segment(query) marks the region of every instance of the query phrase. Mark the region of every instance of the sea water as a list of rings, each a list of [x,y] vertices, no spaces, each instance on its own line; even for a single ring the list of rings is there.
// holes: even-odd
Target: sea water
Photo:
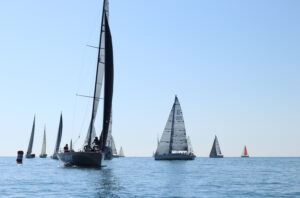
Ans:
[[[135,157],[116,158],[111,161],[105,161],[105,167],[99,169],[68,167],[64,167],[59,161],[48,158],[44,159],[37,158],[33,159],[24,159],[22,165],[17,165],[15,157],[0,157],[0,197],[59,197],[63,198],[72,197],[122,197],[126,198],[137,197],[157,197],[161,198],[174,197],[184,197],[188,198],[197,197],[240,197],[257,197],[261,198],[268,197],[300,197],[300,158],[234,158],[212,159],[204,157],[197,158],[193,161],[156,161],[152,158],[148,157],[143,158]]]

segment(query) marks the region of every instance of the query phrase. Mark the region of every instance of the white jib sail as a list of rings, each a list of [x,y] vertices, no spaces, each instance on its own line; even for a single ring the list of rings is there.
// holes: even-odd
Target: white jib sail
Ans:
[[[166,124],[160,140],[158,143],[158,146],[156,151],[156,155],[160,155],[169,154],[170,145],[171,135],[171,134],[173,119],[174,106],[175,108],[174,104],[173,106],[170,113]]]
[[[113,137],[112,136],[111,142],[111,146],[113,155],[117,155],[117,151]]]
[[[41,155],[45,155],[46,153],[46,125],[44,129],[43,142],[41,151]]]

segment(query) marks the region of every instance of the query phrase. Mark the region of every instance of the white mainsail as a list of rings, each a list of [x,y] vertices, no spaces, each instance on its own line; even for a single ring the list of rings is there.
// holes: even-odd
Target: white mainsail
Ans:
[[[178,99],[176,95],[174,106],[175,106],[174,119],[173,134],[171,142],[171,146],[172,151],[187,151],[188,149],[186,134],[185,126],[182,112],[180,104]]]
[[[46,153],[46,125],[44,128],[43,142],[41,151],[41,155],[45,155]]]
[[[32,149],[34,137],[35,127],[35,117],[34,115],[33,127],[32,125],[32,130],[29,143],[27,151],[27,155],[30,155],[32,153]]]
[[[92,143],[94,138],[96,137],[96,134],[94,124],[96,117],[99,104],[101,91],[103,83],[104,74],[105,60],[105,17],[103,17],[102,21],[102,25],[100,35],[99,53],[99,57],[97,63],[97,67],[96,78],[94,94],[93,106],[91,120],[87,133],[83,147],[84,146],[85,146]],[[106,12],[107,20],[109,16],[109,5],[108,0],[104,0],[104,10],[102,11]]]
[[[168,154],[173,152],[184,151],[188,151],[188,146],[186,136],[186,132],[181,107],[178,99],[175,95],[175,100],[170,113],[169,116],[168,120],[165,127],[161,138],[158,144],[157,150],[156,151],[156,155],[163,155]]]
[[[123,150],[121,146],[119,153],[119,156],[122,157],[124,157],[125,156]]]

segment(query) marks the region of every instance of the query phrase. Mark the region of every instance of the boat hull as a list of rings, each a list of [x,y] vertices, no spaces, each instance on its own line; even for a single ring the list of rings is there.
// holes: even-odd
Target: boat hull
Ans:
[[[53,156],[52,154],[51,159],[55,160],[59,160],[57,156],[57,154],[54,155]]]
[[[244,158],[249,158],[249,156],[247,155],[243,156],[240,157]]]
[[[45,154],[43,155],[38,156],[41,158],[47,158],[47,154]]]
[[[155,160],[194,160],[196,156],[194,155],[178,154],[169,154],[165,155],[156,155],[154,156]]]
[[[223,155],[217,155],[215,156],[210,156],[210,158],[223,158]]]
[[[63,153],[58,153],[57,155],[60,161],[61,160],[64,164],[66,166],[70,166],[89,167],[101,167],[102,154],[99,152],[67,152]]]
[[[29,159],[34,158],[35,158],[35,154],[27,154],[25,157]]]

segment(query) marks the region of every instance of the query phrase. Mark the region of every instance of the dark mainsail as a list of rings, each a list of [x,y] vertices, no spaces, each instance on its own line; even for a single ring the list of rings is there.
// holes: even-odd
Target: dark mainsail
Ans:
[[[31,134],[29,143],[27,151],[26,157],[30,157],[32,154],[32,148],[34,139],[35,125],[35,115],[34,117],[33,124]]]
[[[114,71],[113,56],[113,50],[111,34],[106,13],[104,13],[105,21],[105,66],[104,71],[105,69],[104,82],[104,104],[103,119],[102,132],[100,138],[101,141],[100,148],[103,151],[105,148],[109,128],[111,113],[112,106],[113,90]]]
[[[57,138],[55,146],[55,148],[52,158],[54,159],[58,159],[57,156],[58,151],[59,153],[59,149],[61,141],[62,135],[63,126],[63,122],[62,113],[60,116],[60,119],[58,131]]]

